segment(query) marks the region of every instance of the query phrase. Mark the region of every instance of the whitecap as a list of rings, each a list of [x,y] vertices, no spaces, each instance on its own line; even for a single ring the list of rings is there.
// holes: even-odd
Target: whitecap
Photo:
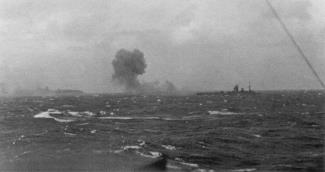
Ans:
[[[51,114],[62,114],[62,112],[58,110],[54,109],[48,109],[47,112],[49,112]]]
[[[148,158],[157,158],[161,156],[162,154],[159,152],[149,152],[149,154],[142,153],[142,152],[137,151],[135,152],[141,156]]]
[[[149,120],[153,120],[162,119],[159,117],[138,117],[122,116],[108,116],[106,117],[99,117],[99,119],[105,119],[120,120],[127,120],[138,119]]]
[[[106,115],[106,111],[100,111],[99,114],[102,115]]]
[[[199,166],[200,165],[192,163],[184,162],[179,162],[182,164],[186,166],[198,168]]]
[[[178,119],[167,117],[162,119],[168,121],[178,120]]]
[[[149,119],[153,120],[162,119],[159,117],[137,117],[140,119],[148,119],[151,120]]]
[[[215,172],[215,170],[211,169],[197,169],[192,172]]]
[[[81,112],[81,114],[87,116],[91,117],[97,115],[95,113],[88,111],[83,111],[85,112]]]
[[[72,119],[62,119],[56,118],[54,117],[53,119],[58,122],[67,123],[75,121]]]
[[[81,116],[79,112],[69,111],[68,110],[68,114],[72,116],[81,117],[82,117],[82,114]]]
[[[238,113],[227,111],[219,111],[215,110],[217,111],[209,111],[207,112],[211,115],[236,115],[240,113]]]
[[[257,170],[254,168],[250,168],[252,169],[240,169],[234,170],[232,171],[239,172],[249,172]]]
[[[51,114],[47,111],[48,112],[42,112],[38,114],[34,115],[34,118],[55,118],[49,115]]]
[[[45,112],[41,112],[38,114],[34,115],[34,118],[49,118],[53,119],[58,122],[63,122],[63,123],[75,121],[72,119],[62,119],[51,116],[51,114],[61,114],[63,113],[59,111],[54,109],[47,109],[49,110]]]
[[[116,154],[123,152],[125,150],[110,150],[110,152],[112,152]]]
[[[76,136],[76,134],[72,133],[64,132],[64,135],[72,137],[72,136]]]
[[[161,156],[162,154],[159,152],[154,152],[150,151],[150,153],[153,157],[157,158]]]
[[[147,143],[143,140],[140,139],[136,141],[140,142],[139,145],[142,146],[143,146]]]
[[[127,145],[129,146],[125,146],[124,145],[123,150],[136,149],[141,149],[141,147],[137,145]]]
[[[252,135],[258,138],[261,138],[262,136],[258,134],[254,134]]]
[[[176,147],[171,145],[162,145],[162,147],[166,148],[164,149],[172,150],[176,150]]]
[[[99,119],[106,119],[119,120],[129,120],[134,118],[130,117],[113,117],[109,116],[111,117],[99,117]]]

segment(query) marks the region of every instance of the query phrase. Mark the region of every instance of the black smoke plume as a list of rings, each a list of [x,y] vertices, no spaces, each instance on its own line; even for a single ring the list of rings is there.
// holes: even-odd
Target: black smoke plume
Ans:
[[[144,74],[147,66],[145,60],[144,55],[141,51],[136,49],[132,51],[121,49],[116,53],[115,58],[112,63],[114,69],[114,73],[112,77],[114,82],[115,82],[122,86],[125,91],[133,93],[157,94],[172,94],[176,93],[176,88],[172,82],[167,81],[161,85],[158,81],[152,82],[145,82],[141,83],[138,79],[138,76]]]
[[[114,68],[113,81],[115,81],[122,85],[126,91],[134,92],[140,89],[141,85],[138,79],[138,76],[143,74],[145,73],[145,69],[147,66],[144,58],[144,54],[140,51],[136,49],[132,51],[124,50],[126,49],[121,49],[116,53],[115,58],[112,62],[112,64]]]

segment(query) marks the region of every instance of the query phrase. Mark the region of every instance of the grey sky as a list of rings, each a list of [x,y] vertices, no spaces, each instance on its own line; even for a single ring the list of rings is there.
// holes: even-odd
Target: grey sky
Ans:
[[[111,83],[112,67],[111,63],[117,50],[121,48],[132,49],[137,48],[144,52],[145,58],[148,65],[146,72],[140,79],[147,82],[171,80],[177,87],[195,90],[208,90],[231,89],[234,84],[240,84],[246,87],[250,80],[255,89],[287,89],[320,88],[320,86],[270,11],[264,0],[120,0],[0,0],[0,80],[7,83],[11,88],[20,87],[31,88],[41,86],[48,86],[53,89],[60,88],[81,89],[92,92],[110,92],[119,90]],[[325,0],[271,0],[277,10],[323,80],[325,79]]]

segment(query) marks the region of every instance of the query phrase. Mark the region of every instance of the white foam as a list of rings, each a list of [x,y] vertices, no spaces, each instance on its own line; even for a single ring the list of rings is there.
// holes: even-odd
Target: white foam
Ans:
[[[238,172],[249,172],[257,170],[254,168],[248,168],[246,169],[239,169],[233,170],[231,171]]]
[[[76,136],[76,134],[72,133],[64,132],[64,135],[69,136]]]
[[[82,117],[82,114],[81,116],[79,112],[69,111],[68,110],[68,114],[74,116],[78,117]]]
[[[127,145],[129,146],[125,146],[124,145],[123,150],[136,149],[141,149],[141,147],[136,145],[129,145],[131,146]]]
[[[75,121],[72,119],[62,119],[51,116],[51,114],[61,114],[63,113],[59,111],[54,109],[47,109],[49,110],[45,112],[41,112],[38,114],[34,115],[34,118],[49,118],[53,119],[58,122],[63,122],[63,123]]]
[[[111,117],[98,117],[101,119],[106,119],[119,120],[129,120],[134,118],[131,117],[121,117],[123,116],[117,117],[113,117],[109,116]]]
[[[144,141],[140,139],[136,141],[141,142],[139,144],[140,146],[144,146],[146,144],[145,141]]]
[[[178,120],[173,118],[167,117],[165,118],[162,119],[164,120],[169,121]]]
[[[161,153],[159,152],[149,152],[149,154],[142,153],[142,152],[137,151],[135,152],[141,156],[148,158],[157,158],[161,156]]]
[[[141,149],[141,147],[137,145],[128,145],[123,147],[120,149],[111,151],[109,151],[117,154],[119,153],[130,150],[136,150],[135,152],[141,155],[142,156],[148,156],[148,157],[151,155],[147,155],[140,152],[137,150]]]
[[[145,154],[141,152],[137,151],[135,152],[141,156],[148,158],[153,158],[152,155]]]
[[[116,154],[123,152],[125,150],[114,150],[109,152],[112,152]]]
[[[88,111],[83,111],[85,112],[81,112],[81,114],[87,116],[91,117],[97,115],[95,113]]]
[[[176,147],[171,145],[162,145],[162,147],[166,148],[164,149],[172,150],[176,150]]]
[[[154,152],[150,151],[150,154],[155,158],[157,158],[161,156],[162,154],[159,152]]]
[[[58,122],[67,123],[75,121],[72,119],[62,119],[56,118],[54,117],[53,119]]]
[[[105,119],[120,120],[125,120],[140,119],[147,120],[151,120],[162,119],[159,117],[138,117],[122,116],[109,116],[107,117],[98,117],[101,119]]]
[[[184,162],[179,162],[182,164],[187,166],[192,167],[198,168],[200,166],[197,164]]]
[[[211,169],[195,169],[195,170],[191,172],[215,172],[215,170]]]
[[[99,114],[102,115],[106,115],[106,111],[100,111]]]
[[[262,136],[258,134],[254,134],[252,135],[258,138],[261,138]]]
[[[207,112],[211,115],[237,115],[238,113],[227,111],[219,111],[215,110],[217,111],[209,111]]]
[[[49,112],[51,114],[61,114],[63,113],[58,110],[54,109],[48,109],[47,112]]]
[[[42,112],[33,116],[35,117],[33,118],[52,118],[54,117],[50,116],[49,112]]]

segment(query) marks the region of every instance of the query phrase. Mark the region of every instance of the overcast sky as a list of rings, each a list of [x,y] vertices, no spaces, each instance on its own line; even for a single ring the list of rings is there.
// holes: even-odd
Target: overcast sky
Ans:
[[[80,89],[91,92],[112,92],[118,90],[111,81],[113,70],[111,63],[117,50],[121,48],[132,49],[137,48],[143,52],[148,66],[144,75],[139,79],[147,82],[168,80],[174,83],[177,87],[195,90],[210,90],[231,89],[236,83],[246,88],[249,80],[255,89],[316,89],[321,87],[271,12],[264,0],[84,0],[0,0],[0,81],[4,82],[12,87],[31,88],[48,86],[53,89],[61,88]],[[323,80],[325,79],[325,0],[270,0]]]

